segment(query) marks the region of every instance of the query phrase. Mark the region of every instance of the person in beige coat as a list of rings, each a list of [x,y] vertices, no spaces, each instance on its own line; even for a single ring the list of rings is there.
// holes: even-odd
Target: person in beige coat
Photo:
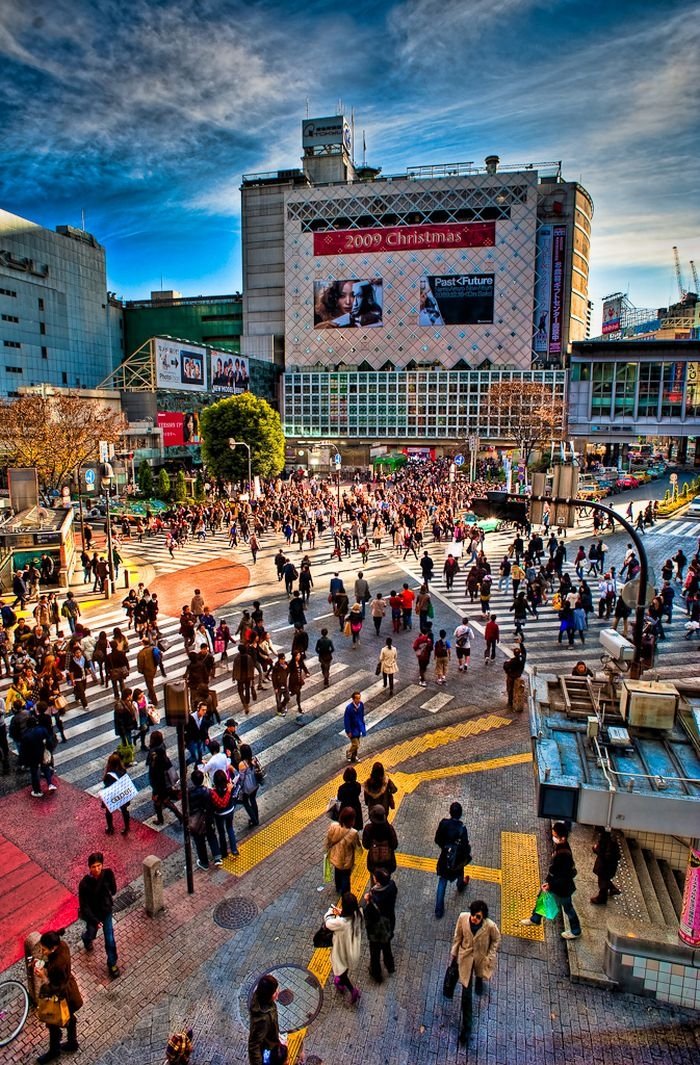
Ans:
[[[460,1043],[466,1043],[472,1022],[472,982],[477,995],[482,993],[484,979],[490,979],[495,969],[497,952],[499,948],[501,937],[496,923],[488,917],[488,905],[482,900],[475,900],[470,904],[469,912],[462,912],[457,921],[451,949],[451,958],[457,960],[459,975],[459,980],[462,985]]]
[[[394,678],[398,671],[398,655],[397,650],[393,645],[392,637],[388,637],[379,655],[378,667],[383,679],[383,685],[385,689],[388,687],[390,696],[393,695],[394,687]]]
[[[345,807],[340,811],[338,823],[331,824],[328,830],[325,843],[325,850],[334,869],[335,889],[341,894],[350,891],[351,876],[355,861],[355,855],[363,849],[358,831],[354,827],[356,818],[355,811],[350,807]]]

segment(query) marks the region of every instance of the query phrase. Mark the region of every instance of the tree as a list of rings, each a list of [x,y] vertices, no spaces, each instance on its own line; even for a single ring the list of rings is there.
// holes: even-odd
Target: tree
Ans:
[[[279,474],[285,465],[284,436],[279,415],[266,401],[249,392],[224,399],[204,409],[200,416],[201,446],[203,460],[211,474],[219,479],[245,482],[248,478],[248,453],[245,447],[230,448],[228,439],[242,441],[250,445],[252,474],[264,477],[273,477]]]
[[[167,472],[164,468],[160,468],[157,480],[156,494],[161,500],[166,501],[169,499],[171,490],[171,480]]]
[[[194,497],[195,501],[200,502],[205,499],[204,483],[201,471],[198,471],[195,478],[194,485]]]
[[[56,392],[50,394],[30,393],[9,401],[0,401],[0,451],[3,466],[36,467],[41,485],[48,489],[56,489],[69,481],[70,474],[89,460],[99,461],[99,441],[115,445],[126,427],[122,414],[95,400],[90,400],[68,392]]]
[[[139,488],[143,495],[147,497],[151,496],[153,492],[153,474],[150,464],[145,460],[140,463],[138,471],[138,482]]]
[[[520,451],[522,461],[527,465],[530,456],[539,446],[547,444],[552,440],[561,440],[565,435],[565,410],[562,401],[554,398],[552,386],[543,383],[512,380],[495,383],[488,392],[487,413],[491,423],[500,424],[503,434],[512,436]]]
[[[184,471],[180,468],[176,476],[173,492],[173,497],[174,501],[182,503],[187,499],[188,489],[187,480]]]

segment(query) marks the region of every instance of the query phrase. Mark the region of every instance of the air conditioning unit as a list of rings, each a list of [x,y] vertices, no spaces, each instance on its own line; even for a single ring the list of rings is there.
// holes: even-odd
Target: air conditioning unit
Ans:
[[[622,680],[620,694],[620,714],[627,724],[634,727],[661,730],[669,730],[673,728],[678,705],[678,694],[674,686],[667,682],[651,682],[628,680]]]

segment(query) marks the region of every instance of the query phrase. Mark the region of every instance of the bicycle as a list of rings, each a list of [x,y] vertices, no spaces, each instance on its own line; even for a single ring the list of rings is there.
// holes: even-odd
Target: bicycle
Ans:
[[[30,1003],[28,991],[23,984],[16,980],[7,980],[0,982],[0,1048],[10,1044],[19,1034],[25,1025],[28,1016]]]

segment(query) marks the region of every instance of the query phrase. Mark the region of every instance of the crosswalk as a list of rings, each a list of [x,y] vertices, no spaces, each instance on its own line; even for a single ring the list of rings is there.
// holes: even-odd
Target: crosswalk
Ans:
[[[664,521],[657,521],[655,525],[645,531],[645,536],[650,537],[660,537],[672,539],[690,539],[697,540],[700,536],[700,521],[696,520],[680,519],[674,520],[668,519]]]
[[[595,671],[601,668],[600,630],[611,623],[599,619],[595,610],[589,617],[589,628],[584,634],[584,644],[577,633],[573,647],[569,647],[567,636],[560,645],[558,639],[560,624],[557,612],[552,609],[551,600],[538,611],[539,618],[528,617],[523,629],[529,667],[536,667],[541,672],[569,673],[579,660]],[[655,669],[661,677],[683,679],[697,674],[695,645],[685,640],[684,624],[687,620],[682,604],[683,600],[678,599],[673,623],[663,625],[668,639],[659,642]],[[489,612],[496,614],[500,629],[500,649],[510,654],[514,635],[513,616],[509,609],[513,602],[512,592],[498,588],[498,564],[514,539],[511,530],[486,534],[485,551],[494,572]],[[431,591],[454,609],[456,626],[459,615],[468,617],[472,627],[483,636],[486,618],[482,617],[478,595],[473,602],[465,590],[466,567],[463,565],[451,591],[447,591],[441,572],[431,584]],[[596,608],[598,578],[587,578]],[[566,561],[563,568],[570,575],[575,586],[577,579],[572,561]],[[483,649],[482,645],[472,649],[472,668],[477,664]],[[570,548],[569,555],[576,553]]]

